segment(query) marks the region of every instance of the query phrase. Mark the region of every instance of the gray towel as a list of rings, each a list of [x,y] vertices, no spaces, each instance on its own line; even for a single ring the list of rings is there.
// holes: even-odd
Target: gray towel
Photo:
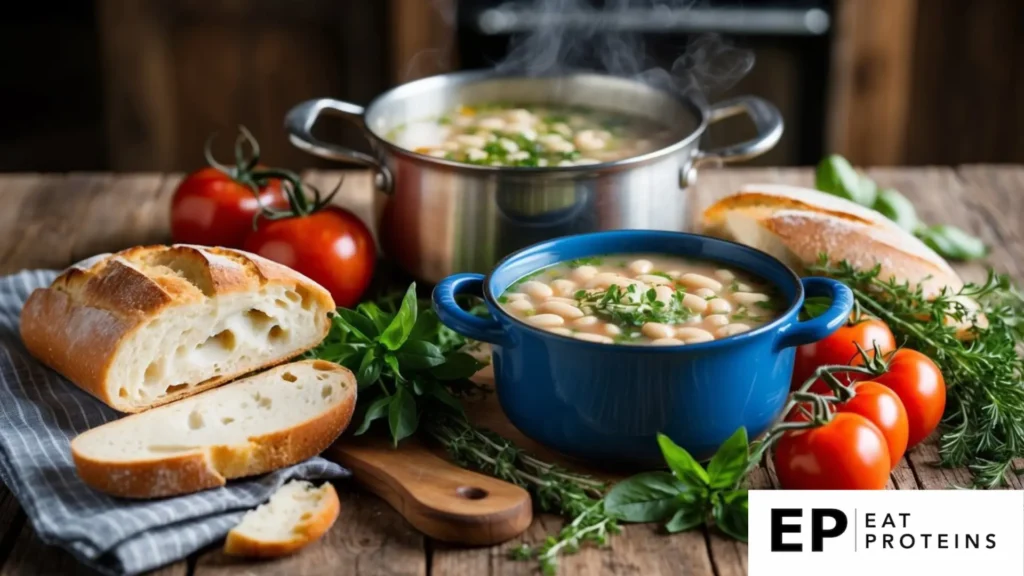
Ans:
[[[149,501],[137,501],[112,498],[87,488],[76,476],[70,453],[70,440],[81,432],[120,417],[117,413],[30,357],[20,341],[18,326],[21,307],[33,289],[49,285],[57,273],[50,271],[28,271],[0,278],[0,477],[21,503],[35,531],[44,542],[65,548],[82,562],[106,574],[140,573],[175,561],[222,538],[246,511],[266,501],[275,489],[291,478],[331,479],[349,476],[344,468],[318,457],[264,476],[231,483],[225,487],[179,497]]]

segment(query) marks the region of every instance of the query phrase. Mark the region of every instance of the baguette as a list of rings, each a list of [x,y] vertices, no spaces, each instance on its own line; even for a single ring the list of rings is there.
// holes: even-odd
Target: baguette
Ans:
[[[90,487],[111,495],[129,498],[152,498],[184,494],[224,485],[227,479],[256,475],[302,461],[322,452],[341,434],[350,422],[356,399],[356,379],[346,368],[322,360],[309,360],[283,365],[195,396],[100,426],[79,435],[70,443],[77,474]]]
[[[339,515],[340,503],[334,487],[327,481],[319,489],[306,481],[291,481],[280,488],[273,494],[268,502],[247,513],[239,524],[228,533],[224,546],[224,553],[228,555],[259,558],[270,558],[291,554],[322,537],[334,524]]]
[[[782,185],[757,184],[744,186],[736,193],[713,204],[703,214],[704,233],[737,241],[767,252],[800,272],[807,265],[817,263],[820,254],[826,253],[833,264],[846,260],[857,269],[870,269],[877,265],[881,267],[879,278],[921,287],[926,297],[935,297],[945,288],[955,291],[963,287],[963,281],[944,259],[911,234],[903,230],[883,215],[847,200],[814,190]]]
[[[328,314],[335,306],[328,291],[297,272],[253,254],[229,249],[177,245],[133,248],[72,267],[59,276],[49,288],[33,291],[21,314],[21,337],[31,354],[116,410],[132,413],[152,408],[217,386],[233,378],[289,359],[318,344],[330,328]]]

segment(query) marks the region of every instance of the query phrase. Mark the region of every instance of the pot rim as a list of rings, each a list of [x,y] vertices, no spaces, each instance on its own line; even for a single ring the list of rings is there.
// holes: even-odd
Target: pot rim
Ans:
[[[571,72],[563,74],[549,74],[533,76],[501,72],[491,69],[482,69],[447,73],[427,77],[398,85],[378,95],[366,106],[362,115],[363,128],[377,146],[383,146],[392,154],[435,166],[442,166],[452,170],[496,174],[563,174],[572,175],[590,173],[596,171],[611,172],[656,162],[694,145],[707,128],[710,118],[707,105],[632,78],[594,72]],[[534,167],[477,165],[439,158],[415,152],[395,144],[366,123],[366,119],[378,106],[385,106],[387,100],[403,93],[437,85],[434,89],[448,83],[464,84],[499,79],[566,78],[591,77],[613,78],[632,83],[665,93],[696,113],[699,119],[699,125],[685,137],[661,148],[639,155],[617,160],[583,165]]]
[[[745,342],[769,333],[779,334],[784,325],[791,325],[805,299],[805,290],[800,277],[794,270],[773,256],[760,250],[735,242],[700,234],[652,230],[613,230],[565,236],[531,245],[510,254],[498,262],[485,276],[482,282],[482,290],[485,301],[493,316],[497,312],[515,324],[541,338],[549,338],[589,347],[597,351],[613,349],[635,351],[639,353],[678,353],[684,351],[702,352]],[[794,296],[791,304],[772,321],[749,331],[708,342],[667,346],[631,345],[617,343],[609,344],[585,341],[557,334],[534,327],[508,313],[501,307],[491,289],[491,283],[496,272],[518,259],[534,253],[550,250],[565,242],[576,243],[599,237],[630,237],[648,236],[654,239],[661,238],[665,239],[688,237],[701,242],[708,242],[741,252],[765,261],[785,272],[794,287]],[[585,254],[591,256],[622,253],[603,251]],[[721,264],[715,260],[705,257],[700,259]],[[662,252],[667,255],[677,255],[670,252]],[[743,270],[748,273],[758,275],[752,271]]]

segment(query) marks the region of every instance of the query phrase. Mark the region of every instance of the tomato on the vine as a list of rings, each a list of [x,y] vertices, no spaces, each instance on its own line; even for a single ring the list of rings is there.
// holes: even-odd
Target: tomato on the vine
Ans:
[[[325,287],[331,294],[337,306],[354,307],[370,283],[376,260],[375,244],[369,231],[360,219],[344,209],[334,206],[322,206],[315,211],[303,215],[260,221],[256,231],[249,236],[244,245],[245,250],[265,257],[294,269]]]
[[[254,217],[261,212],[261,206],[276,209],[287,207],[288,203],[279,178],[261,178],[258,165],[259,151],[256,140],[242,127],[236,145],[236,156],[241,164],[231,167],[221,165],[214,160],[210,151],[211,141],[207,143],[206,155],[209,166],[198,170],[185,177],[176,188],[171,204],[171,236],[175,243],[241,248],[247,236],[252,232]],[[251,155],[244,154],[244,144],[250,145]]]
[[[891,389],[877,382],[869,380],[853,384],[854,397],[845,402],[837,403],[836,410],[840,413],[851,413],[863,416],[875,425],[885,438],[890,459],[890,469],[895,468],[905,453],[907,447],[909,430],[907,413],[898,395]]]
[[[900,398],[906,411],[908,424],[908,449],[921,442],[935,430],[940,422],[945,408],[946,390],[944,379],[941,371],[932,360],[920,352],[905,348],[883,355],[888,370],[882,376],[870,376],[853,374],[854,379],[868,378],[889,388]],[[860,365],[864,363],[863,358],[859,357],[854,360],[853,365]]]
[[[878,427],[860,414],[839,412],[828,423],[818,427],[787,431],[783,433],[775,448],[774,459],[776,473],[782,487],[787,489],[828,490],[883,489],[888,481],[891,462],[885,437]]]
[[[858,356],[857,344],[866,351],[870,351],[876,346],[884,353],[896,349],[895,338],[887,325],[879,319],[864,317],[855,321],[851,321],[820,341],[797,347],[791,388],[795,390],[811,377],[819,366],[828,365],[848,365]],[[830,388],[819,379],[811,386],[810,391],[822,394],[830,393]]]

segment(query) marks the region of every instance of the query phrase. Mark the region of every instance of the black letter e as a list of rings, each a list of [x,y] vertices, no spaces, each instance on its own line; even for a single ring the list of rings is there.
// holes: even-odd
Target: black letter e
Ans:
[[[801,533],[801,527],[797,524],[787,524],[783,522],[783,518],[798,518],[802,517],[802,509],[772,509],[771,514],[771,552],[802,552],[802,544],[798,543],[784,543],[782,540],[784,533]]]

